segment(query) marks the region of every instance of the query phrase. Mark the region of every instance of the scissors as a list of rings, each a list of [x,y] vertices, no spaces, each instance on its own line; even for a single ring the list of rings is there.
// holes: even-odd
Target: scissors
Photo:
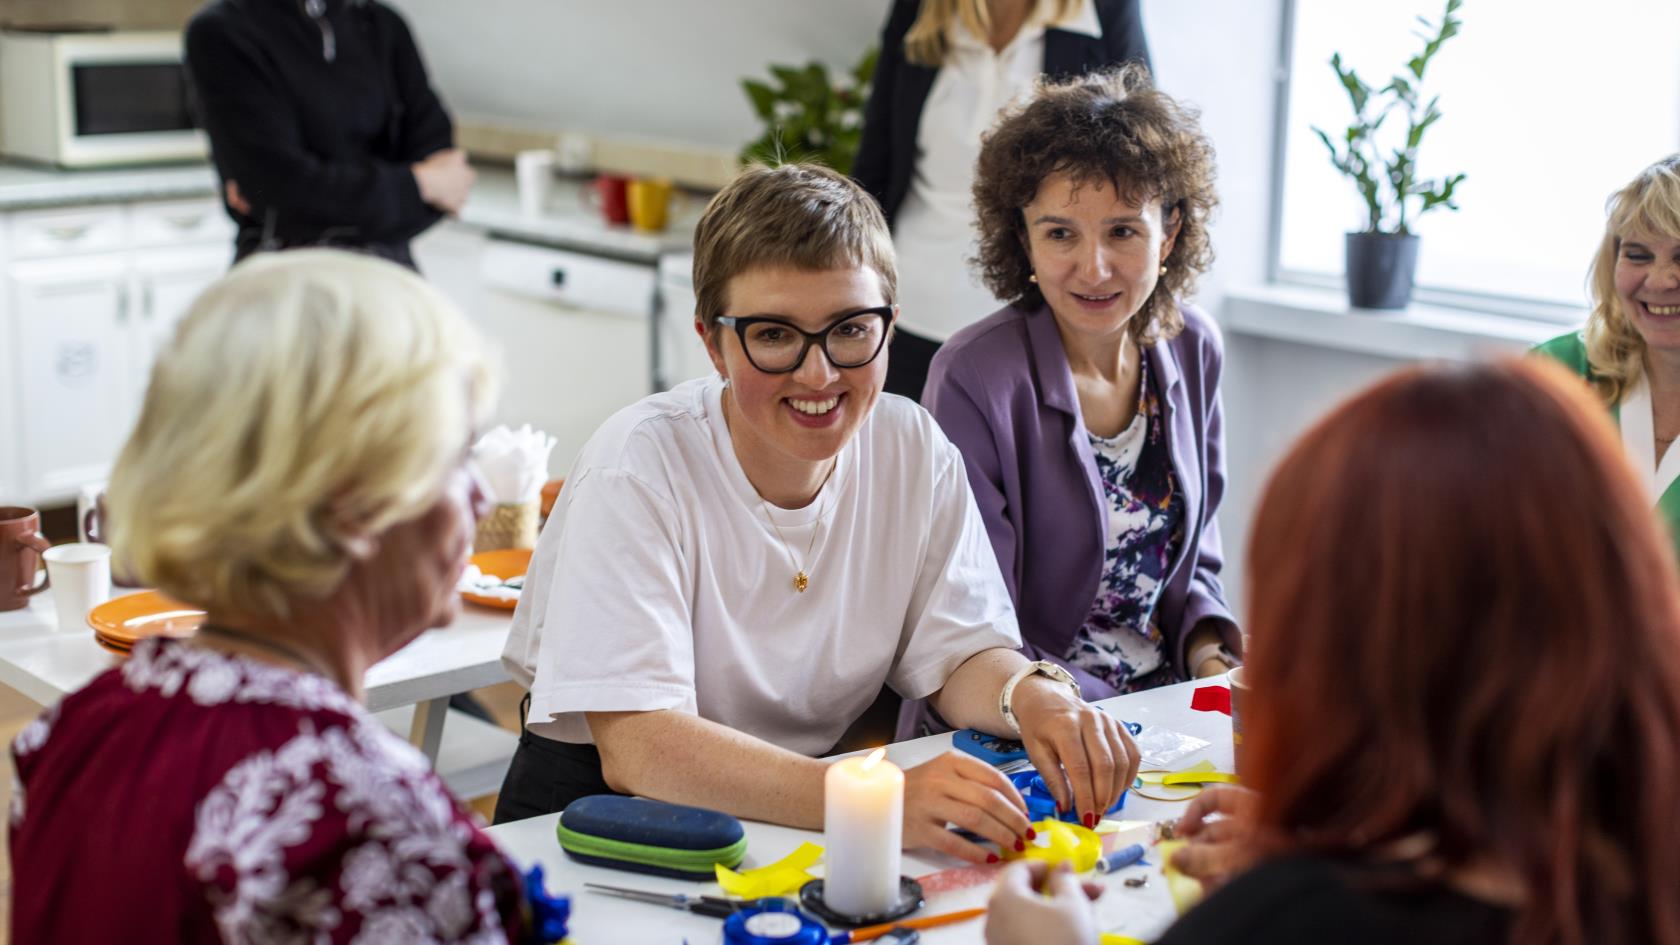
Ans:
[[[700,915],[717,918],[725,918],[742,909],[762,907],[762,900],[736,900],[713,896],[691,896],[684,894],[670,894],[630,888],[591,883],[585,883],[584,888],[600,893],[685,911]]]

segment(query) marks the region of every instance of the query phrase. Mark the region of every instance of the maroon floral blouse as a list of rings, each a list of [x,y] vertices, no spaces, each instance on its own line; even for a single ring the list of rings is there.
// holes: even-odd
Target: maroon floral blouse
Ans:
[[[137,645],[132,657],[41,715],[11,746],[18,778],[10,819],[13,942],[246,943],[317,945],[396,943],[507,943],[525,938],[521,884],[513,867],[452,797],[417,749],[393,735],[335,684],[313,675],[163,639]]]

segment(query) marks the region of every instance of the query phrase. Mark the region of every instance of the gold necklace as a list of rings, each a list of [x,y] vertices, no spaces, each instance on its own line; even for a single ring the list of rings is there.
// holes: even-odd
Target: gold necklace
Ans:
[[[794,589],[800,593],[805,593],[809,584],[809,577],[805,569],[794,560],[791,549],[769,509],[766,501],[760,496],[761,503],[770,522],[782,545],[790,563],[794,568],[796,573],[792,581]],[[821,524],[819,519],[813,525],[813,533],[805,557],[808,562],[814,549],[815,540]]]

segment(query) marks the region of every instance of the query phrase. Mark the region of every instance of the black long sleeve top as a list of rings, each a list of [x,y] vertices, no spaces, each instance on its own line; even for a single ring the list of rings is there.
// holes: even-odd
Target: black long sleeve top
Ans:
[[[235,182],[250,208],[249,216],[227,206],[239,229],[239,255],[255,250],[267,235],[270,247],[324,243],[375,248],[407,261],[407,242],[442,216],[422,200],[410,165],[453,144],[453,123],[432,88],[410,30],[397,12],[375,0],[324,0],[326,30],[305,12],[302,0],[212,0],[192,18],[185,33],[185,58],[220,178]],[[326,33],[330,32],[334,55],[328,57]]]

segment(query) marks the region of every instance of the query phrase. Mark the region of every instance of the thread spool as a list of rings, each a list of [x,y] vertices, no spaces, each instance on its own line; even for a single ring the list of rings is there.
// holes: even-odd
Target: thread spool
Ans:
[[[768,899],[760,907],[743,909],[728,917],[723,926],[723,945],[825,945],[829,939],[829,933],[825,927],[783,899]]]

